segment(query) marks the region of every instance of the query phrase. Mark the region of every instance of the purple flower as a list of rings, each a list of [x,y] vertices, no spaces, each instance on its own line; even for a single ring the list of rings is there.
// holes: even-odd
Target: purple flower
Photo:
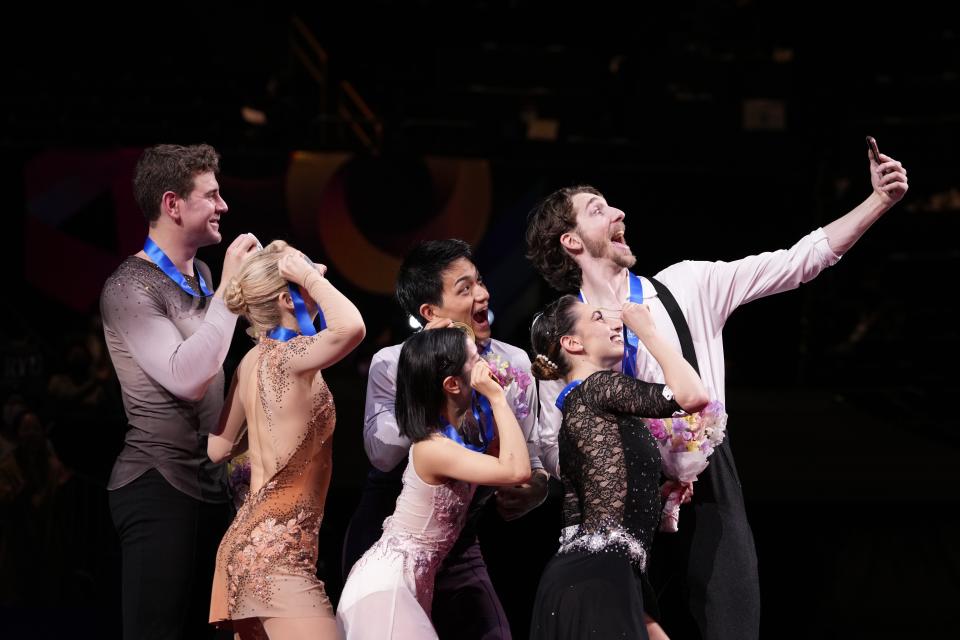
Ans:
[[[251,476],[251,469],[249,459],[245,457],[238,460],[235,464],[231,464],[231,468],[229,478],[230,482],[235,485],[240,484],[249,484]]]
[[[514,404],[514,413],[519,421],[525,418],[530,414],[530,409],[526,401],[526,391],[532,383],[532,378],[525,370],[512,366],[507,361],[497,354],[489,352],[484,357],[490,365],[493,373],[501,387],[505,388],[516,381],[518,392]]]
[[[522,398],[518,397],[515,403],[515,415],[518,420],[522,420],[529,415],[529,408],[526,402]]]
[[[521,393],[525,392],[532,382],[531,376],[525,371],[514,367],[510,367],[509,370],[514,379],[517,383]]]

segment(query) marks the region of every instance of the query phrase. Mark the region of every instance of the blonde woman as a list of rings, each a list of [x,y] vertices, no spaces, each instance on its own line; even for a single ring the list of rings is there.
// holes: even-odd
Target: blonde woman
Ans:
[[[258,341],[239,364],[216,432],[208,440],[208,456],[215,461],[227,460],[246,431],[251,468],[250,491],[219,546],[211,602],[210,621],[220,626],[231,626],[242,637],[301,638],[335,638],[337,633],[334,614],[321,582],[316,578],[317,538],[331,473],[331,438],[335,421],[334,402],[320,371],[340,360],[358,345],[366,331],[358,309],[324,278],[325,269],[281,241],[275,241],[245,262],[227,290],[226,303],[231,311],[242,314],[250,323]],[[316,335],[312,323],[320,307],[327,325]]]

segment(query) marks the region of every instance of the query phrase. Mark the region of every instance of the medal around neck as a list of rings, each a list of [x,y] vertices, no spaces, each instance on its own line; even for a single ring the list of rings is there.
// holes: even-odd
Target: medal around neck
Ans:
[[[275,327],[267,332],[267,337],[284,342],[298,335],[315,336],[318,332],[311,319],[304,300],[297,285],[290,283],[287,288],[293,302],[294,312],[299,328],[299,332],[281,326]],[[321,331],[327,327],[322,311],[318,308],[317,316]]]
[[[441,434],[466,448],[476,452],[485,453],[494,437],[492,409],[488,400],[482,395],[473,392],[473,399],[471,403],[471,409],[479,427],[482,442],[478,444],[469,443],[465,441],[459,431],[442,416],[439,418]]]
[[[195,292],[187,282],[185,276],[176,267],[171,260],[156,243],[152,238],[147,237],[144,244],[143,249],[144,253],[175,283],[184,291],[192,297],[208,297],[213,295],[204,281],[199,269],[194,268],[198,280],[202,295]]]
[[[624,353],[622,361],[622,373],[630,377],[636,377],[637,373],[637,357],[639,342],[638,337],[624,325],[623,327],[624,341]],[[640,277],[628,271],[628,293],[629,301],[639,304],[642,304],[644,300],[643,287]],[[586,302],[585,298],[581,289],[578,295],[580,302]]]

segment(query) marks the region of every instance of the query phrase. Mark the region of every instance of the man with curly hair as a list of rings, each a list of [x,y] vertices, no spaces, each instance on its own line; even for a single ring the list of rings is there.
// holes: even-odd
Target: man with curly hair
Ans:
[[[891,157],[878,153],[874,145],[870,165],[872,193],[851,212],[802,238],[792,248],[750,256],[733,262],[681,261],[648,278],[630,273],[637,260],[625,240],[624,212],[608,204],[601,192],[589,186],[566,187],[547,196],[530,214],[526,235],[529,259],[552,287],[561,292],[580,292],[582,301],[618,311],[626,300],[649,305],[659,330],[696,366],[713,399],[724,401],[725,390],[722,330],[731,313],[741,304],[798,287],[838,261],[874,222],[902,198],[908,189],[905,168]],[[656,538],[651,577],[660,594],[663,627],[672,637],[747,640],[759,636],[760,596],[754,540],[746,516],[741,488],[728,438],[711,456],[711,462],[697,482],[692,504],[684,507],[679,532]],[[540,425],[544,467],[558,474],[556,437],[561,418],[553,403],[561,389],[542,385]],[[622,371],[649,382],[664,382],[662,370],[648,352],[627,331]]]

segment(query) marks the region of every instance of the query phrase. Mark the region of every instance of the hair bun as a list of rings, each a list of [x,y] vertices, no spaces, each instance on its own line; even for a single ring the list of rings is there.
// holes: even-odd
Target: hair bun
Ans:
[[[270,253],[282,252],[291,246],[287,242],[278,239],[271,242],[266,246],[263,249],[265,252]]]
[[[248,310],[247,305],[241,284],[236,278],[232,278],[228,285],[224,297],[224,301],[229,311],[235,314],[245,314]]]
[[[537,354],[531,365],[531,370],[535,377],[542,380],[552,380],[560,378],[559,366],[543,354]]]

